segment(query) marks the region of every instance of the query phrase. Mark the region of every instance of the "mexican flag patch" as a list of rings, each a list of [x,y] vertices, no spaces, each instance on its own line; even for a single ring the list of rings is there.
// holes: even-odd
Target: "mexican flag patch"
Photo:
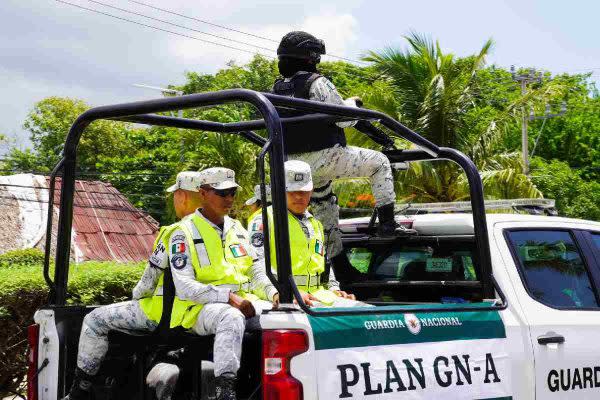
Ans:
[[[253,223],[251,228],[250,231],[262,231],[263,229],[263,225],[262,221],[257,221]]]
[[[245,249],[242,244],[237,244],[233,245],[230,245],[230,248],[232,253],[235,258],[246,256],[247,256],[247,253]]]
[[[181,242],[183,243],[176,243],[172,245],[172,253],[180,253],[185,252],[186,248],[185,243]]]
[[[315,253],[319,254],[319,255],[323,256],[325,251],[323,244],[320,240],[316,240],[315,247]]]

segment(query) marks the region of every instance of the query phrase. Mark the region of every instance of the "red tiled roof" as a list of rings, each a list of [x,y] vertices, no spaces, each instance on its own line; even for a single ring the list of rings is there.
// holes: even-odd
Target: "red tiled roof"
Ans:
[[[73,218],[73,233],[72,242],[75,248],[76,261],[98,260],[126,262],[146,260],[151,252],[152,245],[160,225],[148,214],[136,208],[115,188],[109,183],[98,181],[83,181],[77,180],[75,187]],[[60,178],[57,178],[54,199],[54,208],[57,216],[60,199]],[[53,224],[58,223],[57,218]]]

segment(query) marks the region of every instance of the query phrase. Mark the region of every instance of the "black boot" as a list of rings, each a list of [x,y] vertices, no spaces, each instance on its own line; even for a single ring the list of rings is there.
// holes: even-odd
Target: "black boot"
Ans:
[[[227,375],[222,375],[215,378],[215,400],[236,400],[236,377],[231,374],[225,374]]]
[[[377,229],[377,235],[381,237],[385,237],[404,236],[417,233],[414,229],[409,229],[404,227],[400,225],[395,221],[394,210],[394,205],[395,204],[391,203],[377,208],[378,217],[379,223]]]
[[[77,368],[75,372],[75,376],[70,390],[68,394],[61,400],[91,400],[92,382],[93,376],[89,375],[79,368]]]

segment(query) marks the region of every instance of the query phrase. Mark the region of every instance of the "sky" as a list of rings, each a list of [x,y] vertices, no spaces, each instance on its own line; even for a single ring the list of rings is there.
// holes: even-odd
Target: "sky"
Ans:
[[[407,46],[403,36],[413,31],[438,39],[443,50],[460,56],[476,53],[489,37],[496,43],[487,63],[507,67],[534,67],[557,73],[579,73],[591,71],[596,82],[600,76],[599,26],[600,2],[593,0],[586,1],[530,0],[483,1],[452,0],[389,1],[337,0],[330,1],[240,0],[0,0],[0,132],[10,137],[13,145],[23,148],[29,146],[28,133],[21,126],[35,102],[49,96],[67,96],[81,99],[94,106],[160,97],[160,92],[132,86],[138,84],[161,86],[184,83],[186,70],[212,74],[232,60],[240,64],[249,60],[256,46],[274,49],[282,35],[291,30],[306,30],[325,40],[328,54],[358,60],[369,50]],[[180,14],[273,40],[260,39],[147,7],[140,2]],[[158,28],[162,31],[78,8],[65,2],[125,18]],[[237,48],[231,49],[203,42],[197,39],[207,40]],[[238,43],[210,36],[206,33],[243,42]],[[135,15],[111,8],[106,5],[141,14]],[[257,50],[272,57],[273,51]],[[164,30],[194,37],[182,37]],[[180,26],[168,25],[157,18]]]

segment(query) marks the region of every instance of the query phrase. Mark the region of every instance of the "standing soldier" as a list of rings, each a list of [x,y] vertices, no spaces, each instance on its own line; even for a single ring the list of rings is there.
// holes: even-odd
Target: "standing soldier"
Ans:
[[[175,295],[170,324],[172,328],[181,327],[199,335],[215,335],[214,345],[215,381],[217,400],[235,400],[235,381],[240,362],[243,333],[247,323],[254,322],[255,308],[248,299],[257,299],[249,293],[249,275],[254,260],[251,255],[246,232],[238,221],[227,216],[232,207],[238,185],[235,181],[234,171],[224,168],[208,168],[195,177],[188,175],[178,176],[176,184],[167,190],[174,192],[176,214],[181,217],[194,206],[203,205],[180,221],[162,230],[143,278],[134,290],[134,300],[98,307],[84,318],[80,338],[75,378],[67,399],[88,399],[91,393],[92,382],[99,369],[108,349],[108,333],[112,330],[127,332],[153,331],[157,326],[162,314],[163,270],[170,267],[175,287]],[[150,270],[156,270],[159,277],[155,286]]]
[[[338,226],[339,210],[336,197],[332,192],[331,183],[334,179],[345,177],[367,177],[371,179],[379,219],[378,236],[391,236],[405,231],[395,222],[394,215],[395,196],[391,166],[388,159],[380,152],[364,148],[346,146],[346,140],[343,128],[353,126],[356,122],[311,122],[284,127],[284,145],[289,158],[307,162],[311,166],[315,185],[312,201],[314,214],[323,224],[325,229],[328,255],[332,258],[338,255],[342,251],[341,236]],[[351,98],[344,101],[330,81],[318,73],[316,67],[320,60],[320,56],[325,54],[325,46],[323,41],[306,32],[293,31],[283,37],[277,50],[279,71],[283,77],[275,82],[273,89],[275,94],[330,103],[338,105],[356,106],[357,98]],[[283,117],[302,115],[302,112],[281,109],[280,113]],[[385,145],[393,145],[392,141]]]
[[[292,160],[285,162],[286,195],[287,199],[291,265],[294,279],[303,296],[305,303],[310,306],[315,302],[330,306],[342,305],[351,306],[362,304],[354,301],[356,297],[341,290],[332,269],[327,276],[323,228],[320,222],[307,211],[313,188],[310,166],[302,161]],[[251,243],[259,257],[260,261],[254,264],[255,275],[265,274],[264,269],[264,243],[262,216],[258,215],[255,223],[251,226],[249,231]],[[261,298],[270,300],[276,304],[278,300],[278,294],[275,288],[269,280],[258,279],[253,282],[253,292]],[[276,271],[275,259],[274,228],[272,207],[268,207],[267,211],[269,219],[270,257],[272,270]]]

